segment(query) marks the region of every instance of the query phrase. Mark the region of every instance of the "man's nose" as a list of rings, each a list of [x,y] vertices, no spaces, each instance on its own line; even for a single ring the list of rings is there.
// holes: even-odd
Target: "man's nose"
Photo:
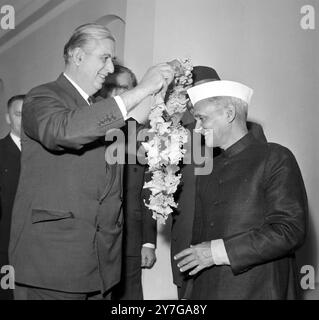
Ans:
[[[109,73],[113,73],[114,71],[114,65],[112,59],[108,59],[104,67],[107,71]]]

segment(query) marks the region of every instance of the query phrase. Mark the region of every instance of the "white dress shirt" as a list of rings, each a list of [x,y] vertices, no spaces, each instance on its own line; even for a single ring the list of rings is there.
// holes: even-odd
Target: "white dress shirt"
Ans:
[[[21,141],[20,137],[17,136],[11,132],[10,131],[10,135],[13,141],[16,145],[21,152]]]
[[[143,247],[154,249],[155,249],[155,245],[151,243],[146,243],[142,245],[144,246]]]
[[[211,243],[211,251],[214,262],[217,265],[230,265],[230,261],[229,260],[228,255],[225,248],[224,242],[222,239],[218,239],[216,240],[212,240]]]
[[[90,106],[89,98],[90,96],[79,86],[65,73],[62,74],[66,77],[66,78],[76,89],[80,94],[87,102]],[[127,112],[126,107],[121,97],[119,96],[115,96],[114,98],[121,112],[125,122],[126,119],[127,121]]]

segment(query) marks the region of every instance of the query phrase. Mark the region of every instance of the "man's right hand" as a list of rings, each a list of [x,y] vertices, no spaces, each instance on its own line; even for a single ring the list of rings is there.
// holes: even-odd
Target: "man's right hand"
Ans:
[[[144,88],[144,90],[148,91],[149,95],[158,93],[159,92],[163,89],[167,88],[174,78],[174,70],[169,64],[165,63],[162,63],[152,67],[147,71],[142,79],[139,84],[138,87]]]
[[[174,69],[170,65],[166,63],[162,63],[152,67],[148,70],[144,76],[139,84],[134,88],[123,93],[120,97],[121,97],[128,112],[131,113],[134,108],[143,100],[147,97],[151,96],[162,91],[161,94],[165,94],[168,86],[174,78]],[[143,115],[145,113],[146,118],[151,109],[153,105],[151,102],[146,109],[141,107]]]

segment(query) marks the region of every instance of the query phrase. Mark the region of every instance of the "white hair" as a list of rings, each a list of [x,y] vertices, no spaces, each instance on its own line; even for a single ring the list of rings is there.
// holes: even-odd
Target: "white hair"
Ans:
[[[109,29],[102,25],[97,24],[93,23],[89,23],[81,26],[74,30],[72,35],[69,40],[64,47],[64,51],[63,56],[67,65],[72,55],[75,48],[85,48],[89,47],[93,40],[100,40],[109,39],[115,42],[115,39],[111,33]]]

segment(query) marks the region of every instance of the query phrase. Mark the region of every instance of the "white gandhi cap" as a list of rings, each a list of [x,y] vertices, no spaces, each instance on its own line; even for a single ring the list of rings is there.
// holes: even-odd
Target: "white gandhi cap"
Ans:
[[[249,105],[253,94],[253,90],[245,85],[237,82],[222,80],[218,81],[212,81],[201,84],[193,87],[187,90],[187,92],[193,105],[193,106],[198,102],[205,99],[215,97],[225,96],[230,97],[234,97],[242,100]]]

